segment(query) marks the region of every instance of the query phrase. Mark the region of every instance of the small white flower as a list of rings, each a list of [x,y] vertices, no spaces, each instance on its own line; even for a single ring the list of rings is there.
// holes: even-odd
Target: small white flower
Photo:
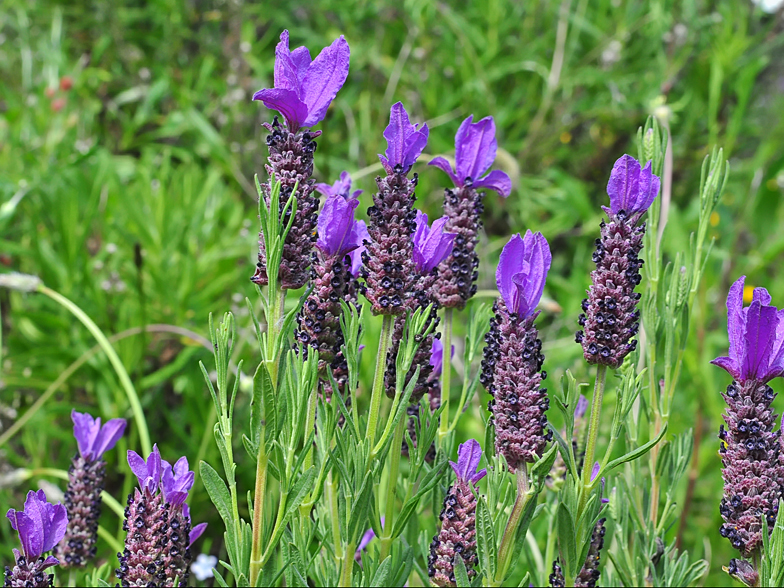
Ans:
[[[213,569],[217,564],[218,560],[216,556],[201,553],[191,565],[190,570],[194,575],[198,581],[204,581],[213,577]]]
[[[144,67],[139,70],[139,75],[140,79],[144,81],[148,81],[151,77],[151,73],[149,69],[145,67]]]
[[[106,246],[106,253],[110,255],[116,253],[117,249],[117,245],[113,243],[108,243]]]
[[[784,4],[784,0],[752,0],[752,3],[760,7],[762,11],[767,13],[772,14],[778,11]]]
[[[246,41],[244,41],[240,43],[240,49],[242,53],[246,53],[250,52],[251,48],[251,44]]]

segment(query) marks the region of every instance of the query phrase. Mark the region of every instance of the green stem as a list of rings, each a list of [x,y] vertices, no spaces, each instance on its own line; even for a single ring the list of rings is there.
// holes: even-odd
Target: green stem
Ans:
[[[253,507],[252,542],[250,565],[250,585],[255,587],[261,570],[262,556],[263,513],[265,501],[267,473],[268,457],[266,453],[265,442],[264,427],[262,427],[257,458],[256,480]]]
[[[444,314],[444,327],[442,341],[443,345],[442,358],[441,391],[441,404],[443,408],[441,415],[438,436],[439,445],[449,432],[449,408],[451,377],[451,360],[453,308],[446,308]]]
[[[330,471],[327,477],[327,485],[326,490],[328,497],[328,503],[331,525],[333,546],[336,562],[339,566],[343,558],[341,550],[342,546],[340,531],[339,518],[338,497],[337,486],[338,482],[334,473]]]
[[[352,587],[352,582],[354,559],[354,554],[356,550],[356,545],[353,543],[348,543],[343,558],[343,564],[339,581],[338,586],[343,587]]]
[[[605,386],[607,366],[599,364],[597,367],[597,372],[591,408],[591,415],[588,433],[588,437],[582,474],[583,484],[578,511],[578,517],[581,515],[587,501],[589,490],[592,485],[590,478],[594,460],[597,438],[599,433],[601,408]]]
[[[386,367],[386,358],[391,338],[392,328],[395,316],[390,315],[384,315],[379,343],[373,386],[371,397],[370,410],[366,433],[366,438],[372,446],[375,442],[376,433],[382,396],[384,389],[384,378]]]
[[[113,347],[101,330],[83,310],[70,300],[57,292],[40,284],[38,291],[50,297],[71,312],[92,334],[107,356],[115,371],[126,394],[139,432],[139,436],[143,454],[148,455],[152,448],[148,429],[140,401],[134,387],[122,362]]]
[[[71,587],[75,587],[76,585],[76,571],[73,567],[69,571],[67,586]]]
[[[529,492],[528,477],[527,466],[524,466],[516,470],[517,492],[516,499],[499,546],[498,557],[498,566],[492,586],[501,586],[507,574],[510,567],[518,529],[524,510],[531,496]]]
[[[308,400],[307,413],[305,428],[304,438],[306,441],[310,433],[314,430],[315,426],[318,379],[316,382]],[[312,444],[306,448],[306,454],[302,471],[306,471],[313,465],[313,449]]]
[[[385,517],[380,542],[380,551],[379,562],[383,561],[389,554],[392,541],[392,532],[394,520],[397,490],[397,480],[403,440],[407,424],[407,415],[403,415],[400,419],[396,429],[389,455],[389,475],[387,489],[385,511]]]

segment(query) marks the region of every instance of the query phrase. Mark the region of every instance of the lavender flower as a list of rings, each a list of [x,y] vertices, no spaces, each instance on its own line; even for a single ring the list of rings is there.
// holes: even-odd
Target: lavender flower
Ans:
[[[490,322],[491,328],[485,338],[486,343],[480,380],[494,398],[488,405],[496,431],[495,451],[503,455],[512,471],[535,461],[553,434],[549,431],[545,433],[547,422],[545,413],[549,406],[546,389],[539,387],[547,374],[541,370],[544,359],[541,349],[542,345],[534,322],[538,314],[535,309],[541,297],[551,261],[549,246],[542,234],[527,231],[524,238],[518,234],[512,237],[502,251],[496,274],[497,285],[501,295],[494,305],[495,315]]]
[[[350,295],[356,288],[351,270],[352,263],[348,254],[361,246],[364,238],[361,224],[354,219],[354,212],[359,203],[357,199],[347,199],[337,192],[328,196],[318,222],[318,238],[313,256],[311,275],[313,289],[307,298],[298,316],[296,338],[303,346],[317,351],[319,355],[319,370],[326,381],[325,370],[330,366],[337,370],[332,373],[341,389],[347,380],[347,366],[341,354],[341,347],[344,341],[340,326],[341,305],[340,300],[350,300]],[[331,395],[331,387],[325,385],[324,390]]]
[[[428,216],[420,211],[416,211],[416,229],[412,238],[412,256],[415,274],[411,295],[405,300],[406,310],[411,312],[435,303],[431,313],[432,320],[437,324],[438,320],[436,312],[437,303],[432,296],[434,282],[436,278],[435,269],[451,252],[456,234],[444,232],[447,219],[443,217],[433,222],[432,228],[428,224]],[[418,406],[419,401],[430,389],[434,384],[430,377],[432,371],[431,358],[432,343],[436,335],[432,332],[419,345],[405,382],[407,384],[416,367],[420,368],[417,384],[412,392],[411,403]],[[405,317],[401,315],[395,321],[390,348],[387,355],[386,390],[388,396],[394,399],[396,383],[396,359],[405,328]]]
[[[113,448],[124,432],[127,422],[123,419],[111,419],[102,426],[100,417],[95,419],[89,414],[72,411],[71,415],[74,425],[74,432],[79,452],[73,459],[69,472],[68,486],[64,498],[69,519],[65,540],[57,546],[56,555],[63,563],[64,567],[77,566],[81,567],[96,554],[97,529],[102,505],[101,494],[104,484],[106,462],[102,458],[103,454]]]
[[[638,221],[650,206],[658,193],[660,184],[658,177],[651,173],[651,161],[643,168],[632,156],[624,155],[614,165],[607,188],[611,207],[603,207],[609,222],[601,221],[601,236],[597,241],[593,258],[596,268],[591,274],[592,283],[582,304],[585,314],[580,314],[579,323],[585,328],[576,333],[576,341],[581,343],[586,361],[615,368],[621,365],[625,356],[636,348],[637,341],[632,338],[639,330],[639,312],[636,308],[640,295],[633,290],[641,280],[639,270],[643,262],[637,257],[642,247],[645,224],[637,226]]]
[[[146,461],[133,451],[128,451],[128,462],[140,485],[129,496],[125,516],[124,528],[127,532],[124,552],[119,557],[120,565],[115,574],[124,586],[145,586],[150,585],[173,586],[176,577],[180,585],[186,585],[191,561],[190,545],[204,530],[203,526],[191,529],[190,513],[185,501],[194,481],[194,473],[189,470],[187,458],[182,457],[173,466],[161,458],[156,444]]]
[[[601,551],[604,545],[604,538],[606,531],[604,524],[607,520],[603,518],[598,521],[593,530],[588,554],[584,563],[574,582],[575,588],[594,588],[600,577],[600,572],[599,568]],[[565,584],[563,572],[557,559],[553,564],[553,572],[549,577],[550,585],[554,588],[563,588]]]
[[[727,300],[729,341],[729,356],[716,358],[712,363],[724,369],[734,378],[723,396],[727,404],[724,419],[728,427],[721,426],[719,433],[723,469],[724,495],[720,505],[720,512],[725,522],[719,530],[745,557],[753,557],[762,545],[761,517],[766,516],[771,530],[775,521],[784,478],[784,459],[780,442],[780,430],[774,431],[778,418],[771,405],[776,395],[767,382],[784,374],[784,311],[770,305],[771,297],[764,288],[755,288],[750,306],[743,309],[744,275],[731,286]]]
[[[281,125],[276,116],[272,124],[264,123],[270,134],[267,138],[269,156],[266,168],[271,179],[261,186],[268,205],[273,178],[281,183],[279,215],[293,193],[296,185],[297,209],[295,219],[285,241],[279,272],[280,286],[285,289],[298,289],[306,283],[319,201],[313,194],[314,182],[311,178],[313,170],[313,156],[320,131],[302,131],[300,127],[311,127],[323,119],[330,104],[345,81],[348,74],[350,51],[345,39],[341,36],[325,49],[312,62],[308,49],[303,46],[290,52],[288,31],[284,31],[276,48],[274,88],[261,90],[254,95],[253,100],[260,100],[269,108],[280,111],[286,122]],[[266,271],[266,253],[263,237],[260,233],[257,270],[251,280],[260,286],[269,283]]]
[[[407,175],[426,143],[429,131],[425,124],[421,127],[410,123],[408,115],[401,102],[392,105],[390,116],[390,122],[383,134],[389,144],[384,156],[379,156],[387,174],[385,178],[377,177],[378,193],[374,195],[374,205],[369,208],[370,225],[368,229],[370,238],[363,256],[362,274],[365,279],[363,291],[370,303],[373,314],[398,315],[406,312],[406,299],[411,291],[415,269],[413,264],[411,236],[416,228],[416,213],[413,208],[414,192],[418,176],[408,179]]]
[[[441,265],[437,287],[437,298],[442,307],[463,309],[469,298],[475,294],[479,260],[476,250],[481,225],[480,216],[483,209],[481,189],[492,189],[505,198],[511,193],[511,181],[505,172],[495,170],[482,177],[492,165],[496,157],[497,145],[494,120],[491,116],[474,123],[472,115],[463,121],[457,132],[455,140],[455,171],[444,157],[436,157],[429,164],[446,171],[456,188],[445,190],[443,210],[448,220],[446,230],[457,234],[453,253]]]
[[[477,471],[482,454],[481,446],[473,439],[460,445],[458,451],[458,463],[449,462],[456,475],[456,479],[445,498],[443,508],[439,516],[441,527],[431,543],[428,561],[428,574],[434,584],[440,586],[455,586],[454,564],[456,556],[462,556],[469,579],[477,576],[474,567],[479,563],[476,553],[475,522],[476,498],[473,487],[486,475],[486,470]]]
[[[5,566],[5,586],[18,587],[30,586],[35,587],[53,586],[53,575],[43,573],[49,568],[58,564],[58,560],[51,555],[44,558],[43,554],[52,550],[64,537],[68,523],[68,517],[65,507],[60,504],[53,505],[48,502],[43,490],[28,492],[23,511],[9,509],[6,515],[13,529],[17,531],[23,551],[14,549],[15,564],[13,568]]]

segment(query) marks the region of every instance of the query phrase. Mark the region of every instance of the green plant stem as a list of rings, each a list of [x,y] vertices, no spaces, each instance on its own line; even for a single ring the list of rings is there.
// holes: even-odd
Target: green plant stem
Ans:
[[[356,550],[356,545],[353,543],[348,543],[343,558],[343,564],[339,581],[338,586],[343,587],[352,587],[352,582],[354,559],[354,554]]]
[[[397,489],[397,480],[403,440],[407,424],[407,415],[403,415],[400,419],[396,428],[389,456],[389,475],[387,489],[385,511],[385,517],[380,542],[380,552],[379,561],[383,561],[389,554],[392,541],[392,534],[395,512]]]
[[[449,431],[449,408],[451,377],[451,358],[452,336],[453,308],[446,308],[444,312],[444,327],[442,340],[443,346],[441,384],[441,405],[443,408],[440,419],[440,424],[438,434],[439,446]]]
[[[111,344],[101,330],[83,310],[70,300],[57,292],[41,284],[37,291],[46,295],[71,312],[92,334],[107,356],[115,371],[128,399],[139,433],[139,437],[143,454],[148,455],[152,448],[148,428],[141,404],[135,389],[122,362]]]
[[[597,372],[591,407],[591,416],[589,426],[587,443],[582,474],[583,482],[578,511],[578,518],[585,506],[592,483],[590,478],[594,460],[597,438],[599,433],[601,408],[605,386],[607,366],[599,364],[597,367]]]
[[[516,499],[502,537],[498,553],[498,566],[492,586],[501,586],[506,576],[511,563],[513,549],[515,545],[517,532],[525,506],[530,498],[528,480],[527,465],[516,470],[517,494]]]
[[[67,586],[71,587],[75,587],[76,585],[76,571],[73,567],[69,571]]]
[[[306,419],[304,437],[306,441],[310,433],[314,430],[315,426],[318,381],[317,379],[314,388],[311,392],[308,401],[307,409],[308,411]],[[306,448],[306,454],[302,471],[306,471],[313,465],[313,449],[312,445]]]
[[[256,586],[262,563],[262,553],[263,515],[265,500],[267,475],[268,457],[266,453],[264,431],[264,427],[262,427],[257,458],[256,480],[253,507],[252,542],[250,565],[250,582],[251,586]]]
[[[371,397],[370,410],[366,433],[366,438],[370,443],[372,447],[375,442],[376,432],[378,423],[379,413],[384,387],[384,378],[386,366],[386,358],[391,338],[392,327],[394,322],[394,316],[390,315],[384,315],[379,343],[377,360],[376,364],[373,387]]]

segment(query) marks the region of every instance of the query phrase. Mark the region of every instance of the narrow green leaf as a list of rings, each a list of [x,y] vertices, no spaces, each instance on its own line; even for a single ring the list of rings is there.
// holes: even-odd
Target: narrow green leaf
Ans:
[[[392,561],[391,556],[387,556],[379,565],[370,583],[370,586],[377,587],[382,587],[386,586],[390,575]]]
[[[486,576],[491,578],[495,577],[497,566],[497,548],[495,535],[492,518],[484,495],[478,498],[476,513],[476,526],[477,546],[481,564]]]
[[[454,572],[456,581],[456,585],[460,588],[471,588],[471,584],[469,580],[464,562],[462,556],[454,556]]]

